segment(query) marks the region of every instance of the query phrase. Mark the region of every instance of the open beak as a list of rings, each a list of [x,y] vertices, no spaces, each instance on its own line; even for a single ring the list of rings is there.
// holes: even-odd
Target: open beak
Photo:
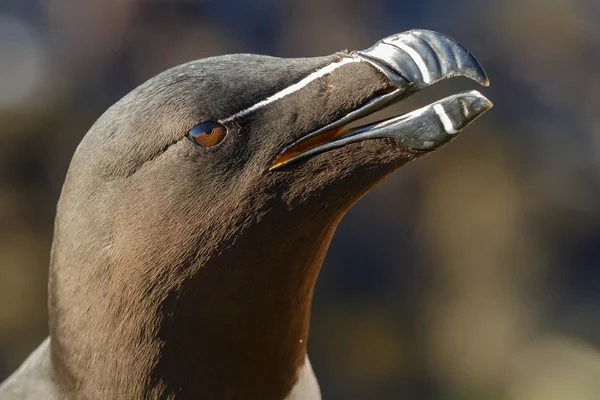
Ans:
[[[299,160],[352,143],[368,139],[385,138],[392,138],[413,149],[425,151],[435,150],[451,140],[465,127],[492,107],[492,103],[477,91],[469,91],[451,96],[404,115],[370,124],[344,130],[346,125],[404,99],[439,81],[457,76],[465,76],[485,86],[489,86],[489,80],[482,67],[471,53],[457,41],[439,33],[425,30],[413,30],[382,39],[369,49],[353,53],[351,57],[359,57],[386,75],[394,89],[389,92],[376,97],[338,120],[304,136],[283,150],[273,162],[269,170],[274,170]]]

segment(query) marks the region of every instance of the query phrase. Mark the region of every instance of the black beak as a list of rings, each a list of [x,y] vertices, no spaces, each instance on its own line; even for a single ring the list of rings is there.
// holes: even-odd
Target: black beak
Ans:
[[[464,92],[444,99],[407,114],[386,120],[352,129],[344,130],[343,126],[408,97],[439,81],[457,76],[467,77],[485,86],[489,85],[488,77],[479,63],[467,49],[455,40],[436,32],[423,30],[412,30],[383,39],[367,50],[354,52],[351,56],[360,58],[385,74],[395,89],[390,92],[374,98],[359,108],[352,111],[340,119],[305,136],[283,150],[275,159],[270,170],[274,170],[298,160],[355,142],[375,138],[392,138],[415,150],[435,150],[455,137],[465,127],[492,107],[492,103],[477,91]]]

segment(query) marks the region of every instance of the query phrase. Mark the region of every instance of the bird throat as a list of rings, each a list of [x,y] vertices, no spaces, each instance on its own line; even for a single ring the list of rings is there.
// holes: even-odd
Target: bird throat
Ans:
[[[235,389],[230,398],[284,398],[291,390],[305,361],[312,296],[317,277],[337,222],[314,231],[289,232],[280,244],[277,239],[259,232],[247,232],[232,249],[213,259],[215,264],[205,266],[173,296],[166,303],[170,309],[165,310],[168,320],[163,324],[159,335],[163,340],[160,357],[153,371],[155,381],[168,389],[166,393],[175,393],[176,388],[184,387],[187,393],[201,393],[206,398],[216,398]],[[268,244],[270,248],[268,255],[264,250]]]

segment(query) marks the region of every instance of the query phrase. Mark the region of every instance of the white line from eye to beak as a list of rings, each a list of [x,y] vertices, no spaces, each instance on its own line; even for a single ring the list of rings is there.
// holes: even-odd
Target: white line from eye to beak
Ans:
[[[433,108],[436,113],[441,121],[445,131],[449,134],[455,134],[459,132],[454,126],[451,120],[447,114],[444,108],[441,104],[436,104]]]
[[[416,50],[412,48],[408,45],[400,41],[390,42],[384,41],[383,43],[397,47],[406,52],[413,60],[419,69],[422,75],[423,83],[430,84],[432,81],[429,71],[423,59]]]
[[[310,74],[298,82],[278,92],[259,102],[220,121],[220,123],[226,123],[238,118],[242,117],[254,111],[280,99],[301,89],[315,80],[320,78],[332,72],[343,65],[356,62],[365,62],[364,59],[354,56],[344,58],[339,61],[328,65]]]

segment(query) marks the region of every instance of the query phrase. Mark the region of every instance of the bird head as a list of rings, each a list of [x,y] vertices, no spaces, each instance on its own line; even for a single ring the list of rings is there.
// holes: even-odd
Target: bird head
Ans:
[[[215,224],[194,225],[194,221],[206,221],[208,215],[229,222],[228,230],[238,231],[247,219],[255,219],[273,209],[286,208],[289,221],[295,221],[294,212],[316,216],[322,213],[338,218],[358,199],[385,176],[407,162],[434,151],[457,136],[463,128],[490,108],[492,104],[476,90],[454,95],[410,113],[376,123],[348,129],[346,125],[405,98],[441,80],[457,76],[465,76],[487,86],[488,79],[480,65],[469,51],[453,39],[432,31],[415,30],[385,38],[365,51],[345,52],[318,58],[289,59],[243,54],[215,57],[192,62],[171,69],[149,80],[112,106],[96,123],[82,141],[74,157],[61,201],[72,215],[105,224],[108,242],[118,241],[120,233],[128,243],[133,235],[146,246],[160,247],[150,226],[160,225],[162,234],[192,231],[187,239],[214,240]],[[127,218],[131,213],[139,213],[138,218]]]

